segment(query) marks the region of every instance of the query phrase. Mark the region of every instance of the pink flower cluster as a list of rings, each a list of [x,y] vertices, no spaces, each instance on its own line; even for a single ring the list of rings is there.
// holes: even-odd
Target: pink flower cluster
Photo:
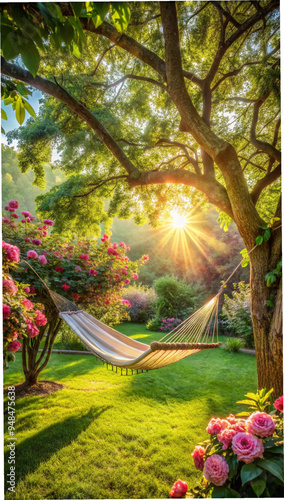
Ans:
[[[20,259],[20,251],[18,247],[11,245],[3,241],[2,243],[2,247],[4,254],[8,261],[12,262],[16,262],[18,263]]]
[[[17,287],[14,282],[13,279],[3,279],[2,283],[3,291],[4,293],[8,293],[12,295],[15,295],[17,292]]]
[[[126,299],[121,299],[121,302],[122,304],[128,306],[126,307],[131,307],[131,303]]]
[[[87,261],[89,260],[89,255],[87,254],[80,254],[79,257],[81,259]]]
[[[186,493],[187,493],[188,487],[187,483],[179,479],[173,484],[171,491],[170,492],[170,498],[181,498],[185,497]]]

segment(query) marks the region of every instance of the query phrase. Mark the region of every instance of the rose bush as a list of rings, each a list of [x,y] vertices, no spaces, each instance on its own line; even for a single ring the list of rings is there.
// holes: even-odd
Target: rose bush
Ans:
[[[69,241],[56,234],[49,235],[48,231],[54,223],[48,219],[40,223],[28,212],[22,210],[23,219],[17,222],[13,216],[16,208],[8,207],[8,216],[3,217],[3,231],[6,243],[4,249],[7,260],[19,262],[21,253],[21,261],[17,269],[11,269],[13,277],[22,283],[29,283],[30,290],[34,292],[35,302],[43,305],[48,321],[48,325],[42,325],[40,339],[46,326],[48,333],[43,353],[50,353],[55,338],[54,334],[60,327],[60,322],[57,311],[45,286],[41,279],[46,283],[49,289],[74,302],[108,325],[115,325],[129,318],[127,312],[131,304],[122,297],[123,288],[133,280],[137,280],[139,267],[148,261],[142,257],[141,261],[131,262],[126,254],[131,248],[123,242],[119,243],[112,243],[109,235],[104,235],[99,242],[95,239],[84,241]],[[34,343],[32,350],[24,343],[29,361],[28,365],[35,368],[37,364],[35,351],[39,348],[39,343]],[[27,328],[31,337],[37,334],[31,323]]]
[[[196,470],[203,471],[202,482],[187,493],[188,498],[212,498],[249,497],[266,497],[283,496],[284,492],[283,457],[283,425],[282,421],[283,403],[283,397],[277,399],[272,406],[271,397],[273,389],[268,392],[262,390],[254,394],[248,393],[245,400],[237,403],[248,405],[253,412],[243,412],[236,415],[229,415],[226,419],[212,418],[206,429],[211,438],[206,440],[195,447],[192,456]]]

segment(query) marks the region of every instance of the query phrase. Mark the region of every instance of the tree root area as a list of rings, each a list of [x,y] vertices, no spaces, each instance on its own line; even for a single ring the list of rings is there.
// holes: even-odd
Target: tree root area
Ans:
[[[43,380],[44,381],[39,381],[33,385],[27,385],[23,383],[15,385],[15,395],[19,398],[27,396],[39,396],[44,397],[48,395],[63,389],[65,386],[62,384],[56,382]],[[7,388],[4,391],[5,394],[7,392]]]

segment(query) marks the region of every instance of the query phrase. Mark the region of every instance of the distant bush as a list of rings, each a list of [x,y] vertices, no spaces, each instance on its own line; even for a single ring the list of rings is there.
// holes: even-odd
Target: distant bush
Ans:
[[[152,289],[142,285],[137,286],[133,285],[124,290],[123,297],[124,299],[129,301],[131,305],[128,311],[130,317],[132,322],[145,323],[149,318],[155,314],[155,310],[157,297],[156,292]]]
[[[162,319],[173,318],[179,319],[182,321],[196,310],[202,301],[202,291],[199,285],[189,284],[189,285],[173,276],[164,276],[154,281],[154,288],[157,294],[158,298],[156,302],[156,316],[148,323],[147,328],[152,331],[159,331],[162,326]]]
[[[71,350],[86,351],[87,349],[75,333],[69,328],[67,324],[62,324],[60,331],[57,337],[57,341],[58,341],[63,345],[66,350]]]
[[[228,338],[225,349],[226,350],[230,352],[238,352],[240,348],[243,348],[245,344],[244,340],[243,339],[235,338]]]
[[[229,298],[226,294],[224,297],[224,303],[222,309],[222,326],[223,330],[226,328],[230,330],[230,334],[234,336],[239,336],[244,340],[246,347],[254,347],[253,330],[250,309],[250,285],[243,282],[237,283],[239,284],[234,283],[234,290],[232,293],[232,298]]]

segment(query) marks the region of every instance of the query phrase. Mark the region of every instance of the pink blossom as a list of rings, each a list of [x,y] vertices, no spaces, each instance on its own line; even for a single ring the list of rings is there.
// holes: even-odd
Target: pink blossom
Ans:
[[[35,220],[36,218],[36,216],[32,216],[31,218],[30,216],[31,221]]]
[[[283,413],[283,396],[279,397],[279,398],[275,400],[274,404],[274,408],[278,410]]]
[[[2,218],[2,222],[5,223],[9,223],[9,221],[10,223],[9,218]]]
[[[30,293],[30,287],[25,287],[24,290],[26,293]]]
[[[123,305],[126,305],[127,307],[131,307],[131,303],[127,300],[126,299],[122,299],[121,301]]]
[[[240,432],[235,435],[232,440],[232,447],[233,451],[237,456],[239,460],[244,462],[249,463],[253,462],[255,458],[261,458],[264,451],[263,445],[260,439],[253,435],[249,433],[244,432]]]
[[[27,322],[27,328],[26,326],[28,337],[31,338],[35,337],[39,332],[39,330],[33,322],[29,320],[28,324]]]
[[[31,217],[31,214],[30,213],[26,211],[22,211],[22,215],[24,215],[26,217]]]
[[[80,254],[79,257],[81,259],[87,261],[89,260],[89,255],[87,254]]]
[[[227,420],[222,420],[218,418],[212,418],[209,422],[206,431],[210,434],[219,434],[221,431],[229,426],[229,422],[228,424]]]
[[[76,265],[75,272],[77,273],[82,271],[81,267],[77,266]]]
[[[105,234],[104,234],[102,239],[101,237],[101,241],[103,242],[109,239],[109,236]]]
[[[47,225],[48,226],[53,226],[54,223],[55,222],[49,219],[45,219],[44,221],[43,219],[43,223]]]
[[[27,223],[30,223],[31,222],[31,218],[27,217],[26,220]]]
[[[73,255],[72,254],[68,254],[67,256],[68,258],[72,258]]]
[[[21,219],[22,224],[23,223],[26,223],[26,220],[25,219]]]
[[[78,293],[73,293],[72,296],[73,300],[78,300],[80,296]]]
[[[226,428],[223,430],[217,435],[217,439],[223,444],[223,450],[225,450],[228,448],[232,441],[232,439],[237,433],[237,431],[230,427],[228,428]]]
[[[62,287],[66,292],[70,287],[71,286],[65,283],[62,285]]]
[[[196,446],[192,454],[192,455],[194,462],[195,468],[202,471],[204,466],[204,459],[205,449],[201,446]]]
[[[7,334],[7,339],[12,340],[12,341],[16,340],[18,336],[18,332],[16,331],[12,332],[11,332]]]
[[[11,314],[11,310],[9,306],[5,304],[3,304],[3,320],[7,319],[10,315]]]
[[[8,204],[10,208],[18,209],[19,206],[18,201],[11,200]]]
[[[7,204],[4,208],[4,210],[8,211],[9,210],[9,206]]]
[[[126,285],[130,283],[130,281],[131,280],[127,279],[124,281],[124,285],[125,283]]]
[[[30,293],[33,294],[37,291],[35,289],[32,285],[30,288]]]
[[[238,432],[245,432],[246,430],[246,420],[244,419],[238,418],[240,419],[235,419],[237,420],[236,423],[232,424],[231,423],[231,428]]]
[[[48,229],[47,228],[47,225],[43,225],[42,228],[44,230]],[[73,248],[72,246],[71,248]],[[67,248],[68,248],[68,247],[67,246]]]
[[[19,218],[19,215],[15,213],[14,214],[13,212],[12,217],[15,219]]]
[[[46,255],[42,255],[38,257],[38,262],[44,265],[47,264],[47,260],[45,256]]]
[[[131,275],[131,278],[135,280],[138,279],[138,275],[135,273]]]
[[[115,249],[119,248],[118,247],[118,244],[117,243],[113,243],[112,247]]]
[[[125,256],[124,259],[124,261],[129,261],[129,257],[127,256]]]
[[[9,343],[8,347],[8,351],[13,353],[17,351],[21,348],[21,343],[18,341],[16,340]]]
[[[164,330],[164,327],[160,327],[160,330]]]
[[[6,257],[8,261],[13,262],[19,262],[20,258],[20,251],[18,247],[11,245],[3,241],[2,244],[2,248]]]
[[[121,272],[122,274],[127,276],[127,270],[126,269],[122,269]]]
[[[125,264],[124,269],[128,269],[128,266],[126,265]]]
[[[89,274],[89,275],[94,276],[98,275],[98,274],[97,270],[93,269],[90,269]]]
[[[55,269],[56,272],[62,272],[64,270],[63,267],[59,266],[58,265]]]
[[[126,248],[126,244],[124,242],[120,242],[120,247],[125,248]]]
[[[106,305],[110,305],[111,303],[111,301],[110,300],[106,300],[105,303]]]
[[[16,211],[15,210],[14,208],[9,208],[8,211],[12,213]]]
[[[149,260],[149,257],[145,255],[144,257],[143,255],[143,261],[145,262]]]
[[[249,433],[262,437],[268,437],[274,434],[275,428],[275,424],[273,418],[265,412],[258,412],[258,411],[251,414],[247,421],[247,429]]]
[[[14,282],[13,279],[7,279],[9,280],[3,279],[2,284],[4,294],[5,293],[10,293],[11,295],[15,295],[17,292],[17,287]]]
[[[47,319],[43,313],[40,310],[36,309],[35,310],[36,316],[35,321],[37,326],[43,326],[47,323]]]
[[[126,249],[129,250],[130,250],[130,246],[128,245],[126,245]]]
[[[37,259],[38,257],[38,255],[36,251],[32,250],[31,250],[27,252],[27,258],[30,259]]]
[[[113,254],[113,248],[112,247],[108,247],[107,252],[109,255]]]
[[[25,238],[24,242],[25,241],[27,243],[28,243],[32,240],[29,238]]]
[[[204,475],[207,480],[217,486],[221,486],[227,481],[229,471],[229,467],[224,457],[216,454],[213,454],[206,459],[204,469]]]
[[[41,245],[41,240],[37,238],[36,238],[32,240],[32,243],[36,245],[37,246]]]
[[[33,309],[34,305],[29,299],[26,298],[22,300],[21,304],[28,310],[29,310]]]
[[[181,498],[185,497],[188,487],[187,483],[179,479],[173,484],[171,491],[170,492],[170,497],[173,498]]]

